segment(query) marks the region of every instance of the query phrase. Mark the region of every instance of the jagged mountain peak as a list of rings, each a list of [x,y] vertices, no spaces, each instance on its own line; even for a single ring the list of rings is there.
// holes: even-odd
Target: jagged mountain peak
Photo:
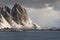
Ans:
[[[11,13],[13,17],[13,20],[17,21],[20,20],[19,22],[22,23],[20,22],[25,21],[29,18],[26,17],[28,16],[25,8],[21,7],[21,5],[17,4],[16,3],[12,9],[12,12]]]
[[[23,9],[20,4],[16,3],[16,5],[15,3],[12,9],[17,9],[22,13],[23,12],[22,8]]]
[[[20,4],[17,4],[17,3],[13,7],[11,10],[8,6],[2,6],[2,7],[0,7],[0,18],[3,21],[2,24],[0,24],[0,25],[2,25],[1,27],[1,29],[2,27],[4,28],[5,27],[6,28],[6,26],[9,28],[18,28],[18,29],[34,29],[34,25],[36,28],[35,29],[37,28],[37,25],[34,24],[31,20],[28,15],[26,9],[22,7]],[[3,25],[3,24],[5,24]],[[8,25],[8,26],[7,25]],[[4,26],[4,27],[3,26]]]

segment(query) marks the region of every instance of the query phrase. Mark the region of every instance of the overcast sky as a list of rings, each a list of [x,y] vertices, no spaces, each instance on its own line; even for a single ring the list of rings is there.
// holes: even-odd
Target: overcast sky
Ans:
[[[18,3],[25,7],[27,11],[28,14],[32,20],[34,22],[41,26],[46,27],[60,27],[60,0],[18,0]],[[12,6],[17,2],[14,0],[0,0],[0,2],[1,4],[9,6],[10,8],[14,7]]]

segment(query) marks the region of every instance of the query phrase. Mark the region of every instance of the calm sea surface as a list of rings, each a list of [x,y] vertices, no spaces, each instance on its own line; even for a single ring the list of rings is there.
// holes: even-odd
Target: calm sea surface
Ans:
[[[28,31],[26,32],[0,32],[0,40],[60,40],[60,31]]]

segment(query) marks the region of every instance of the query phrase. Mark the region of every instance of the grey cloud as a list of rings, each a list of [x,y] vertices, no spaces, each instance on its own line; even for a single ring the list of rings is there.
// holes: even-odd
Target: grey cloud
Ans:
[[[21,4],[26,7],[33,8],[38,8],[38,9],[46,7],[45,6],[45,4],[49,4],[54,7],[54,10],[60,10],[60,5],[56,6],[58,4],[54,4],[57,2],[56,1],[60,2],[58,1],[60,0],[18,0],[18,3]],[[0,3],[6,5],[10,7],[14,7],[13,6],[16,2],[16,0],[0,0]],[[58,8],[58,6],[59,6],[59,7]]]
[[[44,4],[51,3],[49,4],[54,3],[54,0],[18,0],[18,3],[22,4],[23,6],[36,8],[43,8],[44,6]],[[13,0],[0,0],[0,3],[7,5],[12,5],[17,1]]]

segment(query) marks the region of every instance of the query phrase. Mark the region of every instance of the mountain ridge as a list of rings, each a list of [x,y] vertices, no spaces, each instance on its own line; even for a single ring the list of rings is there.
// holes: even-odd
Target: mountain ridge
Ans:
[[[8,28],[19,29],[41,29],[41,27],[37,25],[37,24],[32,22],[27,13],[26,9],[21,6],[21,5],[16,3],[16,5],[15,3],[12,9],[11,9],[7,6],[0,6],[0,22],[1,20],[0,25],[0,29]]]

